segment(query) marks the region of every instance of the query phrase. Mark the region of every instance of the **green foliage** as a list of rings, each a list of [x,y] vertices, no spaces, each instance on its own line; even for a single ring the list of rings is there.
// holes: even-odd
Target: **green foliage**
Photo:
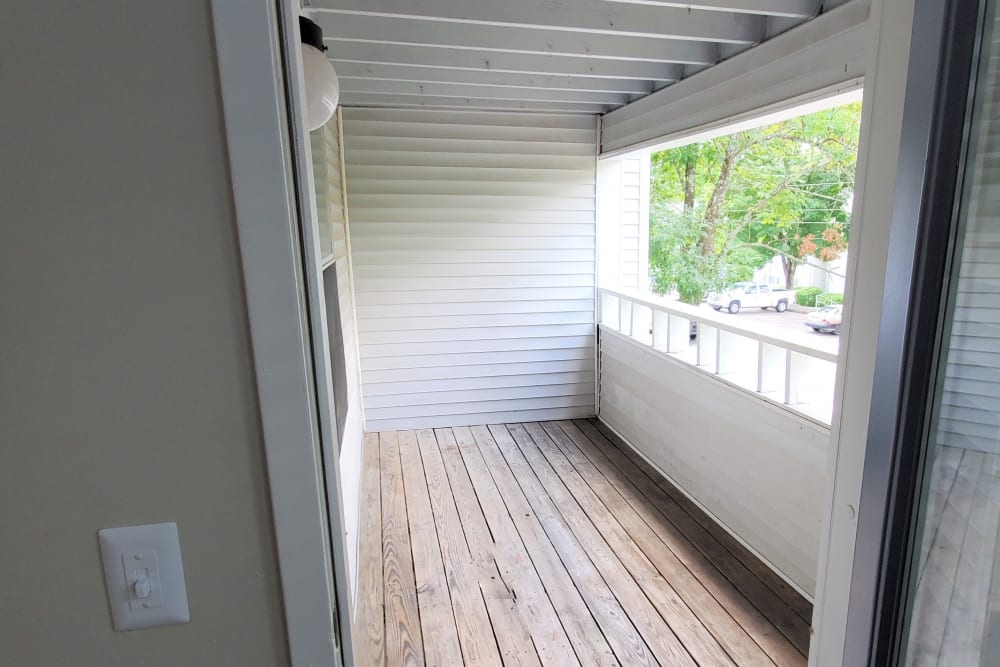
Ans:
[[[791,287],[795,269],[809,257],[831,261],[846,249],[849,233],[849,203],[852,195],[861,104],[855,103],[731,135],[655,153],[651,157],[650,265],[656,291],[678,290],[684,300],[692,300],[695,293],[746,277],[778,255],[783,259],[787,287]]]
[[[814,299],[817,306],[836,304],[838,305],[843,304],[843,295],[839,293],[829,292],[825,292],[820,294]]]
[[[799,305],[809,307],[815,307],[817,298],[823,291],[817,287],[802,287],[795,290],[796,298],[796,303]]]
[[[681,301],[691,304],[699,304],[709,290],[720,288],[733,282],[751,279],[759,258],[753,253],[744,253],[740,256],[729,257],[727,262],[722,262],[716,254],[703,255],[697,250],[705,237],[701,219],[695,215],[675,212],[658,208],[652,218],[655,222],[650,228],[650,265],[654,292],[662,295],[676,290]]]

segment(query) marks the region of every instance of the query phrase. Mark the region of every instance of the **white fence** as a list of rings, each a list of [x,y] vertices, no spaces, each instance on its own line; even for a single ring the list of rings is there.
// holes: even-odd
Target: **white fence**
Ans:
[[[626,335],[671,357],[690,364],[720,379],[827,425],[831,422],[836,369],[837,354],[800,343],[786,340],[769,333],[726,321],[726,316],[674,301],[602,288],[599,292],[599,324]],[[692,340],[692,322],[696,325],[696,335]]]

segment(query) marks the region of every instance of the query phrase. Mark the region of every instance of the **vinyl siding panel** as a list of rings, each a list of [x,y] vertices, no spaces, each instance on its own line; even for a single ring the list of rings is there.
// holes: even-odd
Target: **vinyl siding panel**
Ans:
[[[598,185],[600,194],[600,284],[611,288],[635,291],[643,291],[649,289],[649,201],[650,157],[648,153],[639,155],[602,160],[599,169]]]
[[[594,361],[595,181],[596,119],[539,114],[373,109],[345,109],[343,113],[360,355],[367,430],[375,431],[587,416],[595,413]]]
[[[962,250],[956,299],[945,377],[938,431],[940,444],[1000,454],[1000,161],[1000,111],[996,85],[988,84],[986,90],[987,97],[984,107],[986,134],[978,138],[970,167],[972,185],[968,194],[966,227]],[[988,66],[994,71],[998,65],[995,59]],[[997,77],[989,76],[986,81],[994,81]]]
[[[806,593],[814,594],[826,482],[826,459],[830,430],[732,386],[603,326],[600,337],[600,417],[719,521]]]
[[[328,309],[332,305],[339,308],[343,342],[343,353],[347,383],[347,396],[334,399],[346,398],[348,409],[341,437],[340,462],[342,491],[344,498],[345,527],[351,578],[356,586],[362,436],[364,429],[364,423],[358,343],[347,212],[343,196],[343,184],[341,146],[337,120],[335,118],[310,135],[322,261],[325,272],[335,272],[338,295],[327,295]],[[337,350],[331,349],[331,355],[338,354]]]

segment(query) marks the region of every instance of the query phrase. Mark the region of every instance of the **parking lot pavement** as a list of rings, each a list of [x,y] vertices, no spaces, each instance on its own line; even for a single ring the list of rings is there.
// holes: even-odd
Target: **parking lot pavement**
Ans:
[[[779,313],[773,310],[747,309],[733,316],[723,310],[720,314],[724,316],[726,322],[731,318],[734,324],[747,323],[752,323],[755,328],[768,330],[773,336],[787,340],[813,346],[832,353],[837,353],[839,348],[840,336],[820,333],[815,332],[804,324],[807,315],[790,311]],[[701,304],[703,308],[710,312],[714,312],[711,307],[706,304]]]

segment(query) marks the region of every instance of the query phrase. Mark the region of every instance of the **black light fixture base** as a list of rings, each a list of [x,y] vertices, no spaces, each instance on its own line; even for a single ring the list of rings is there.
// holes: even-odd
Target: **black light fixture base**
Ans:
[[[323,42],[323,33],[321,28],[317,23],[306,17],[300,15],[299,19],[301,38],[303,43],[313,47],[324,53],[327,49]]]

